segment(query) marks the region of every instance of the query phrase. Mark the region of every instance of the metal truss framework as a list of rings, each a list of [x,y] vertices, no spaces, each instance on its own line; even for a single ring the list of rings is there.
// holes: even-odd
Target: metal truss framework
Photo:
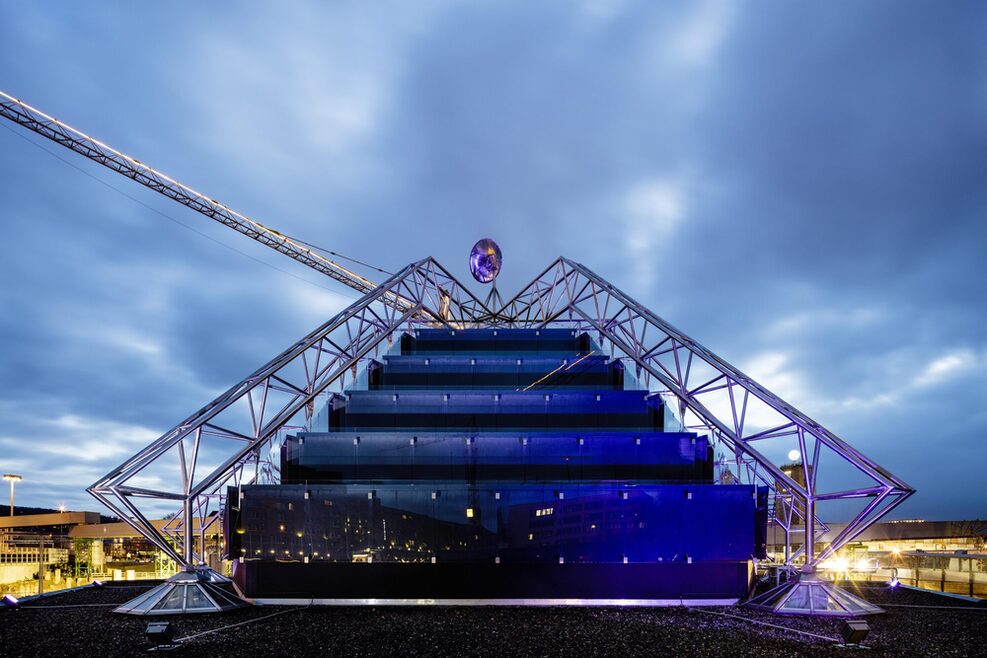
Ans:
[[[915,492],[907,484],[813,420],[583,266],[562,257],[545,270],[495,315],[498,322],[513,327],[541,327],[566,325],[595,333],[600,343],[635,363],[638,378],[649,388],[657,387],[677,399],[684,424],[690,429],[709,432],[719,445],[731,451],[740,480],[767,485],[773,494],[775,522],[786,531],[786,564],[801,560],[802,570],[808,572]],[[837,501],[854,504],[856,516],[817,556],[813,547],[827,527],[818,519],[818,505]],[[783,454],[789,447],[798,450],[799,461],[783,471]],[[792,533],[805,532],[798,550],[790,551]]]
[[[277,480],[278,473],[270,452],[278,447],[281,431],[311,427],[317,400],[335,386],[341,390],[366,360],[375,356],[395,332],[422,325],[466,328],[499,326],[525,328],[564,326],[592,332],[604,349],[633,363],[642,385],[678,402],[679,413],[688,429],[710,433],[716,443],[730,451],[739,481],[767,485],[773,493],[775,522],[784,529],[787,537],[802,530],[807,538],[796,551],[786,550],[786,563],[808,571],[914,493],[910,487],[838,437],[578,263],[561,257],[499,309],[492,312],[431,258],[410,265],[112,471],[88,491],[178,563],[191,566],[204,557],[193,550],[197,533],[202,547],[207,530],[221,518],[225,486]],[[829,501],[857,502],[858,513],[821,554],[815,555],[812,547],[826,527],[818,519],[817,505]],[[148,500],[181,503],[181,510],[159,532],[139,506]],[[801,474],[795,477],[767,452],[778,453],[778,444],[799,449]],[[864,483],[853,486],[826,487],[824,473],[847,465]],[[222,459],[206,470],[200,465],[207,440],[225,451]],[[172,466],[172,476],[158,476],[156,488],[145,484],[146,473],[164,462]],[[387,302],[395,296],[412,301],[409,309]]]
[[[275,479],[278,474],[270,454],[277,448],[280,431],[312,423],[318,397],[328,395],[332,386],[342,389],[364,361],[375,356],[396,331],[420,324],[457,328],[474,325],[492,313],[431,258],[410,264],[375,289],[156,440],[91,486],[89,492],[180,565],[191,566],[204,559],[205,536],[220,520],[226,487]],[[159,530],[150,520],[147,507],[164,501],[180,503],[182,508]],[[395,297],[410,301],[407,309],[391,303]],[[193,549],[198,538],[200,553]]]
[[[0,90],[0,117],[5,118],[175,201],[364,294],[371,292],[377,286],[373,282],[308,248],[304,244],[262,224],[205,195],[136,159],[113,148],[5,93]],[[406,309],[409,305],[408,300],[393,297],[388,301]]]
[[[263,458],[263,450],[303,412],[305,425],[311,422],[316,397],[333,385],[344,386],[347,370],[353,371],[382,341],[405,324],[531,327],[565,325],[595,332],[601,344],[635,363],[638,377],[678,400],[680,414],[734,453],[733,462],[742,481],[766,483],[773,492],[776,523],[786,530],[786,564],[801,559],[807,572],[914,492],[904,483],[833,434],[579,264],[562,257],[495,313],[486,306],[500,302],[493,290],[485,306],[431,259],[410,265],[380,286],[319,254],[299,242],[252,219],[1,91],[0,116],[129,178],[366,295],[362,299],[133,457],[90,488],[90,492],[177,561],[191,564],[193,517],[197,514],[201,545],[227,482],[243,482],[249,466],[254,468],[253,479],[276,476],[272,460]],[[859,513],[819,556],[813,555],[813,541],[825,527],[818,519],[817,505],[840,501],[863,503]],[[159,532],[139,509],[141,499],[182,501],[184,509]],[[801,475],[792,478],[762,446],[782,443],[799,450]],[[236,446],[210,470],[203,467],[203,445],[224,442]],[[851,466],[863,482],[831,487],[823,476],[840,466]],[[181,469],[178,480],[166,474],[146,476],[170,452]],[[804,527],[802,546],[792,553],[790,537]],[[230,423],[220,420],[240,407],[245,407]]]

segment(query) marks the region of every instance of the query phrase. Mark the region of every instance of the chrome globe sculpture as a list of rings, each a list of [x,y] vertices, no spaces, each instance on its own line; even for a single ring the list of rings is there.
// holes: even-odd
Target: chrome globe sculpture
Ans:
[[[502,265],[502,251],[493,239],[485,238],[480,240],[473,246],[469,260],[471,273],[476,280],[481,283],[490,283],[494,281],[500,272]]]

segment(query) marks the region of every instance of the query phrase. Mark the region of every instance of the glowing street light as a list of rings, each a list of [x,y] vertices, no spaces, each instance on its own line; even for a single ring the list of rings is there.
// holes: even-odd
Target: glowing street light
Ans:
[[[800,450],[791,450],[788,454],[788,459],[794,462],[800,459],[801,455]]]
[[[17,474],[5,473],[2,478],[10,482],[10,517],[14,516],[14,486],[16,482],[22,481],[23,477]]]

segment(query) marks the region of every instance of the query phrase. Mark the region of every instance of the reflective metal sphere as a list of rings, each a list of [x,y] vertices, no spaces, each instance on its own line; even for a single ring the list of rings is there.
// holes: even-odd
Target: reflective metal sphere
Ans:
[[[502,268],[502,254],[500,248],[492,239],[485,238],[478,241],[472,249],[469,262],[472,275],[479,283],[490,283],[496,278]]]

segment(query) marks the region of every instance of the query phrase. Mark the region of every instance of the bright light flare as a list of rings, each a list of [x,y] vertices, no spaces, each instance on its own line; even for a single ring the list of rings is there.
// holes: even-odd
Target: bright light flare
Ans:
[[[832,558],[822,561],[817,567],[822,570],[840,572],[844,572],[848,570],[850,566],[850,561],[846,558]]]

